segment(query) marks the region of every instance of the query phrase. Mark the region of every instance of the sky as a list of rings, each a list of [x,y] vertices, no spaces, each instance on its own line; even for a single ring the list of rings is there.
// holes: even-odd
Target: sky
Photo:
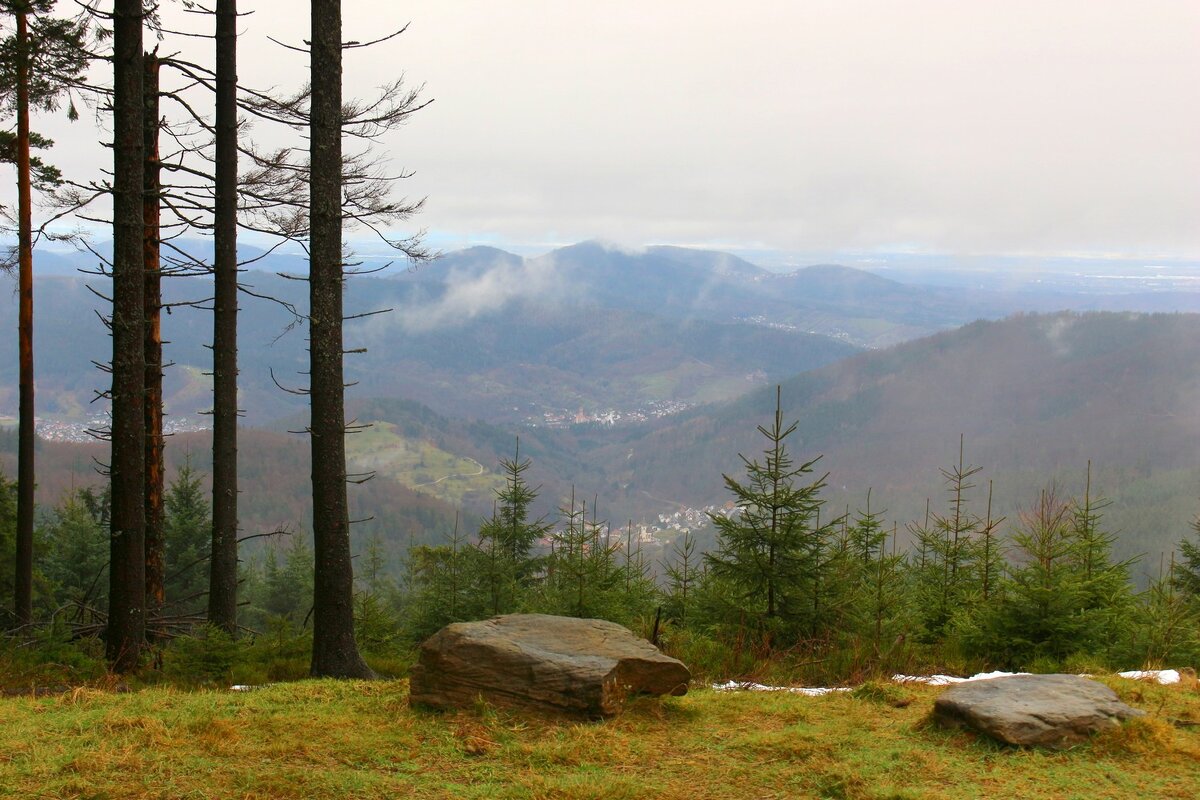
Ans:
[[[401,38],[346,54],[345,95],[370,96],[373,88],[402,73],[433,102],[382,143],[393,167],[414,172],[398,191],[428,201],[413,225],[444,250],[475,244],[538,248],[596,238],[628,246],[668,243],[748,251],[979,254],[1200,259],[1200,103],[1195,102],[1200,63],[1200,2],[1158,0],[904,0],[653,0],[412,0],[402,3],[344,0],[344,38],[363,42],[409,24]],[[305,80],[306,58],[268,41],[267,35],[297,45],[307,36],[307,11],[293,0],[244,0],[239,73],[250,86],[294,87]],[[59,142],[54,158],[69,172],[89,171],[108,158],[88,120],[69,126],[58,118],[37,123]],[[271,142],[275,135],[259,124],[251,134]]]

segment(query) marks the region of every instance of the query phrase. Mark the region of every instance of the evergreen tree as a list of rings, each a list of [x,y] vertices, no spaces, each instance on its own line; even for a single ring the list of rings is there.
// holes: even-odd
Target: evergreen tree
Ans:
[[[868,489],[866,498],[865,509],[858,509],[852,525],[848,525],[849,541],[849,548],[857,561],[866,568],[872,565],[883,551],[889,534],[883,526],[882,512],[871,510],[871,496],[872,490]]]
[[[1073,544],[1072,561],[1080,583],[1081,605],[1078,612],[1082,617],[1084,637],[1078,644],[1080,650],[1093,653],[1102,652],[1112,640],[1114,631],[1118,629],[1128,615],[1132,601],[1129,568],[1135,559],[1113,563],[1112,558],[1112,546],[1117,537],[1102,527],[1103,510],[1111,504],[1107,499],[1093,497],[1091,486],[1091,465],[1089,461],[1083,498],[1071,503],[1071,536]]]
[[[363,554],[364,564],[359,576],[364,593],[381,597],[392,593],[396,588],[388,573],[386,556],[383,545],[383,541],[378,531],[374,531],[367,543],[366,549]]]
[[[457,517],[454,530],[448,544],[439,546],[422,546],[410,548],[407,558],[409,576],[404,609],[404,624],[412,639],[420,641],[450,623],[488,617],[491,613],[493,599],[488,581],[488,555],[460,537]]]
[[[833,534],[818,559],[820,581],[813,587],[811,604],[815,610],[820,609],[824,629],[834,632],[841,638],[856,638],[860,632],[860,616],[865,613],[866,577],[870,569],[872,554],[879,544],[866,544],[878,535],[881,529],[881,522],[876,514],[859,510],[855,520],[848,507],[831,528]],[[814,639],[818,632],[812,631]]]
[[[107,571],[109,554],[107,497],[89,488],[77,491],[55,510],[41,530],[44,554],[40,561],[40,570],[50,587],[56,606],[68,605],[73,608],[69,616],[82,619],[84,608],[102,608],[107,602]]]
[[[343,102],[342,59],[344,49],[353,46],[342,40],[342,0],[310,0],[310,79],[306,102],[303,94],[293,103],[273,104],[279,118],[300,120],[308,127],[309,153],[307,168],[299,167],[308,181],[309,325],[310,436],[312,463],[313,532],[315,557],[312,676],[367,678],[374,674],[360,656],[354,637],[353,570],[351,562],[347,492],[344,356],[348,351],[344,342],[344,294],[347,275],[343,225],[363,224],[380,236],[381,240],[416,263],[430,256],[420,243],[420,236],[394,239],[383,232],[385,228],[412,215],[421,205],[391,200],[387,172],[363,154],[343,150],[345,135],[371,141],[404,122],[418,107],[416,91],[404,91],[402,81],[394,81],[374,103]],[[293,164],[282,165],[287,172]]]
[[[779,387],[772,427],[758,426],[758,431],[767,441],[763,462],[740,455],[746,470],[745,482],[725,474],[725,486],[733,494],[739,514],[727,516],[709,514],[718,534],[718,550],[705,556],[710,573],[732,593],[729,599],[733,608],[769,636],[785,624],[812,631],[816,630],[820,613],[822,553],[829,527],[819,525],[820,492],[825,478],[798,485],[798,480],[812,473],[816,459],[796,465],[786,448],[786,439],[797,429],[797,422],[784,427]]]
[[[1100,532],[1094,505],[1089,501],[1062,501],[1053,487],[1042,492],[1037,506],[1020,515],[1020,528],[1012,535],[1014,563],[1002,583],[1000,595],[986,608],[981,609],[970,626],[964,626],[963,639],[969,650],[1009,667],[1028,667],[1040,658],[1056,663],[1073,654],[1103,655],[1127,606],[1114,581],[1125,567],[1112,565],[1099,552],[1107,535]]]
[[[976,537],[985,527],[984,521],[970,511],[970,492],[977,487],[972,480],[983,468],[965,463],[963,441],[960,436],[959,458],[956,466],[941,470],[948,493],[948,508],[945,514],[927,511],[924,525],[909,525],[917,544],[919,557],[913,564],[912,581],[920,614],[923,638],[929,642],[943,640],[955,615],[970,614],[977,599],[980,549]],[[989,549],[994,543],[990,533],[983,541]]]
[[[523,475],[531,465],[531,459],[520,460],[518,439],[513,459],[501,458],[500,465],[505,477],[505,487],[496,492],[499,512],[498,525],[495,534],[506,558],[518,568],[518,579],[525,578],[538,567],[536,563],[530,560],[530,550],[538,540],[547,534],[551,526],[542,518],[530,521],[530,506],[538,496],[538,490],[530,486]]]
[[[367,649],[377,652],[389,646],[401,636],[401,620],[396,612],[399,605],[398,589],[389,573],[382,539],[377,531],[372,534],[362,555],[363,561],[362,569],[358,571],[362,588],[355,596],[356,629],[358,641]]]
[[[1173,563],[1170,579],[1174,587],[1186,597],[1200,604],[1200,515],[1190,524],[1196,541],[1184,539],[1179,542],[1180,558]]]
[[[278,546],[269,548],[266,554],[259,596],[256,603],[268,616],[283,620],[297,628],[302,627],[312,607],[313,575],[313,551],[300,535],[294,535],[283,554],[283,564],[280,563]]]
[[[13,589],[15,618],[24,625],[32,621],[35,467],[35,445],[33,331],[33,262],[32,187],[59,184],[59,172],[31,155],[32,147],[47,148],[53,143],[30,130],[31,109],[51,110],[58,106],[59,97],[77,83],[87,64],[85,22],[48,17],[55,0],[0,0],[0,10],[13,19],[14,31],[0,40],[0,110],[15,112],[17,133],[0,133],[0,160],[16,164],[18,185],[17,252],[19,311],[19,431],[17,516],[13,560],[15,567]],[[72,103],[68,111],[71,119],[78,117]]]
[[[501,459],[500,464],[505,477],[504,487],[497,490],[491,517],[479,529],[479,549],[485,555],[482,564],[485,568],[492,614],[509,613],[520,607],[542,565],[540,559],[530,556],[533,545],[549,533],[551,526],[544,518],[529,520],[530,509],[539,492],[528,484],[523,474],[531,467],[531,460],[519,458],[519,440],[514,457]]]
[[[312,502],[315,563],[313,610],[313,645],[311,673],[314,677],[368,678],[374,675],[360,656],[354,633],[353,568],[351,559],[345,446],[343,293],[345,284],[342,204],[343,174],[342,29],[341,0],[312,0],[310,7],[311,30],[310,59],[311,88],[309,200],[309,287],[310,425]]]
[[[211,546],[211,514],[200,477],[191,467],[189,463],[185,463],[169,486],[165,500],[165,531],[166,581],[165,586],[167,605],[175,613],[202,613],[206,605],[205,595],[208,585],[206,568]]]
[[[238,396],[237,335],[238,303],[237,224],[238,207],[237,0],[215,0],[215,36],[214,205],[213,400],[213,499],[209,578],[208,617],[215,624],[233,636],[237,631],[238,497],[237,450]]]
[[[611,540],[607,524],[596,519],[595,504],[589,519],[586,501],[577,503],[573,493],[568,503],[560,509],[562,525],[551,534],[551,552],[546,561],[546,573],[537,593],[532,599],[532,610],[569,616],[602,618],[620,622],[628,621],[630,609],[623,607],[621,588],[624,583],[624,573],[615,561],[620,544]]]
[[[877,551],[874,561],[865,576],[866,614],[874,658],[877,664],[883,657],[886,643],[897,639],[897,635],[903,633],[908,615],[908,608],[903,571],[906,560],[904,554],[888,553],[882,545]],[[895,543],[896,530],[892,529],[892,538]]]
[[[852,521],[847,513],[844,532],[828,557],[830,581],[828,593],[832,599],[830,612],[837,618],[837,630],[843,643],[859,651],[862,644],[869,643],[871,660],[878,664],[886,649],[886,644],[902,632],[907,620],[909,606],[904,573],[905,555],[894,553],[896,532],[894,527],[890,532],[882,526],[883,512],[872,508],[869,490],[865,507],[856,511]],[[890,534],[893,540],[893,552],[888,553],[887,540]]]
[[[106,634],[106,657],[116,673],[128,673],[137,667],[145,641],[146,606],[145,583],[145,397],[143,220],[144,166],[143,111],[143,8],[141,0],[113,0],[113,240],[111,401],[112,405],[110,480],[111,494],[109,593],[109,613]]]
[[[1115,650],[1121,664],[1138,666],[1144,669],[1164,668],[1174,665],[1200,663],[1200,605],[1194,596],[1189,596],[1174,579],[1178,564],[1172,563],[1168,572],[1151,583],[1132,605],[1124,623],[1115,633],[1121,634]]]
[[[166,602],[165,482],[165,438],[163,434],[163,382],[161,218],[162,191],[159,140],[162,126],[160,107],[160,63],[156,51],[143,54],[143,219],[143,304],[144,397],[145,463],[144,516],[145,597],[148,617],[160,614]]]
[[[17,484],[0,474],[0,563],[12,565],[16,550],[17,506]],[[3,569],[0,573],[0,597],[13,597],[13,572]],[[14,613],[14,618],[20,617]]]
[[[992,511],[993,505],[993,484],[989,479],[986,516],[976,541],[977,565],[980,598],[985,605],[995,594],[1004,570],[1004,559],[998,535],[999,526],[1005,521],[1004,517],[995,518]]]
[[[1123,628],[1125,633],[1121,654],[1127,663],[1138,664],[1148,668],[1156,668],[1182,663],[1200,663],[1200,517],[1196,517],[1190,525],[1196,540],[1183,539],[1179,543],[1179,557],[1172,555],[1168,569],[1140,595],[1133,607],[1131,623]]]
[[[667,583],[666,602],[665,609],[669,618],[675,620],[682,627],[688,627],[688,618],[696,604],[696,589],[701,577],[701,555],[696,552],[696,540],[686,531],[682,536],[675,539],[671,549],[671,559],[662,563]]]
[[[609,619],[633,628],[639,620],[647,619],[663,598],[650,565],[644,558],[641,542],[633,536],[632,521],[628,521],[624,537],[616,535],[616,541],[612,542],[613,532],[608,530],[610,544],[613,551],[612,564],[617,573],[612,602],[615,611]],[[696,556],[691,556],[691,571],[695,573],[696,565],[700,559]],[[685,531],[684,536],[690,540],[690,532]],[[692,583],[697,582],[693,576]],[[619,555],[620,563],[616,563]]]

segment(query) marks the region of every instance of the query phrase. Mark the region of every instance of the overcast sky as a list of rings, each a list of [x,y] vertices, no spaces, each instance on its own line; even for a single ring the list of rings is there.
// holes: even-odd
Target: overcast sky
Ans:
[[[810,252],[908,250],[943,253],[1116,254],[1200,258],[1200,3],[1193,1],[1034,0],[740,0],[737,4],[712,0],[429,0],[345,3],[345,39],[366,40],[410,22],[408,33],[377,48],[348,53],[346,95],[364,94],[401,71],[434,102],[386,142],[393,163],[416,173],[400,190],[429,202],[414,226],[430,229],[444,248],[478,243],[540,245],[601,238],[627,244],[670,243]],[[266,35],[296,43],[307,36],[307,10],[295,0],[245,1],[240,75],[247,84],[293,86],[305,79],[305,57],[272,45]],[[87,148],[90,129],[49,124],[59,141],[57,160],[71,170],[108,158]]]

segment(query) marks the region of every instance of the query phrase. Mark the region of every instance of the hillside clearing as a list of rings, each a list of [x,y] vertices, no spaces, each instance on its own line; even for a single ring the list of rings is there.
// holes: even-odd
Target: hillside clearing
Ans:
[[[370,427],[347,439],[347,457],[356,470],[376,472],[385,479],[391,479],[409,488],[421,490],[449,502],[461,504],[467,494],[486,497],[502,484],[499,478],[489,472],[477,461],[469,457],[456,455],[442,450],[429,441],[407,439],[398,432],[396,424],[374,420]]]

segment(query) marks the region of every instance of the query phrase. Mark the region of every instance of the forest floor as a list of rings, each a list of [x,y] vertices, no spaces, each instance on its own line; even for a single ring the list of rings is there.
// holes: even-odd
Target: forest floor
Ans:
[[[1195,681],[1170,687],[1105,677],[1123,699],[1149,715],[1066,751],[1009,748],[964,731],[941,730],[926,719],[941,687],[870,683],[860,690],[814,697],[777,693],[694,691],[682,698],[635,700],[618,718],[601,722],[570,722],[486,706],[448,714],[411,710],[406,680],[367,682],[299,681],[245,691],[150,688],[126,693],[84,687],[47,697],[0,697],[0,798],[556,798],[956,798],[1197,798],[1200,790],[1200,692]]]

